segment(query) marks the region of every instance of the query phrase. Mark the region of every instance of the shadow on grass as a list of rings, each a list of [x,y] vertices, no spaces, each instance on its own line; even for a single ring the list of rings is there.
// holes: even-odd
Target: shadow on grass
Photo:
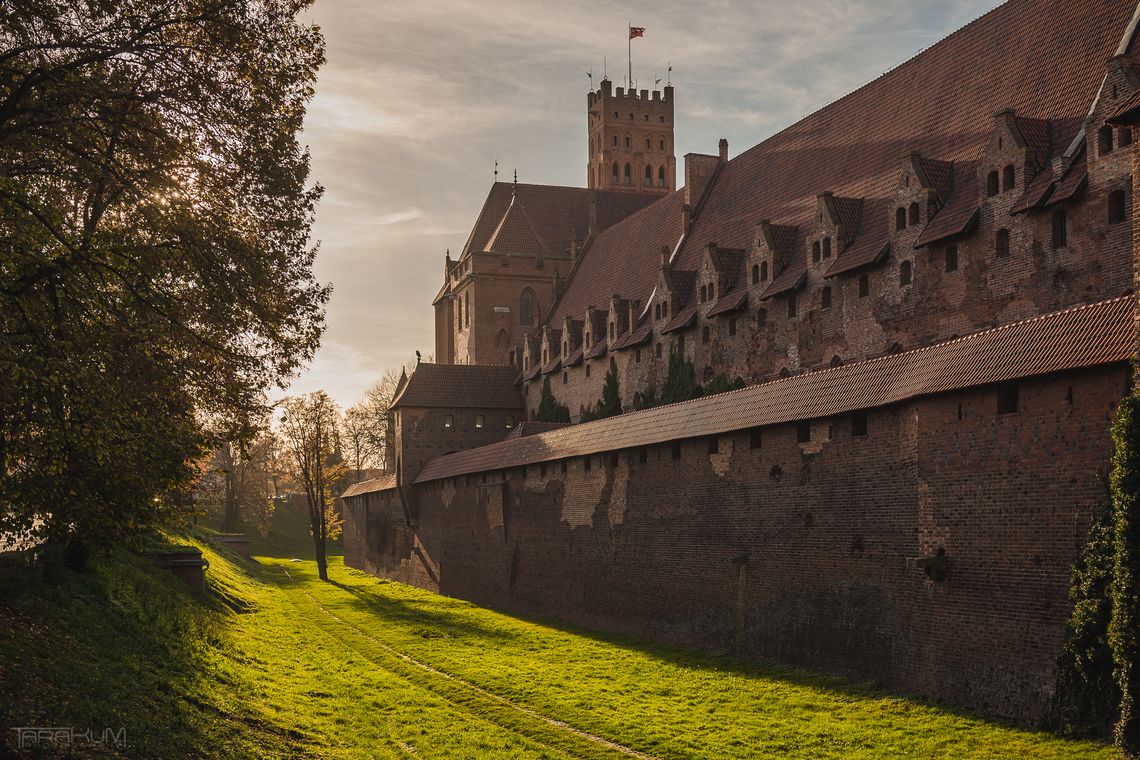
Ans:
[[[353,568],[343,567],[343,571],[366,583],[352,584],[330,579],[329,584],[351,595],[349,603],[356,609],[382,616],[386,621],[430,631],[452,629],[487,638],[493,643],[503,643],[520,638],[521,634],[474,623],[468,619],[470,611],[489,612],[517,621],[550,629],[555,632],[630,652],[677,668],[715,672],[748,680],[773,681],[838,697],[841,701],[868,700],[898,701],[951,716],[992,726],[1013,729],[1052,739],[1066,739],[1039,727],[985,715],[931,699],[889,690],[870,681],[858,682],[843,677],[692,646],[652,642],[624,632],[593,629],[523,610],[484,605],[435,594],[421,589],[413,589],[420,600],[392,598],[383,594],[378,587],[399,582],[375,577]],[[454,613],[440,608],[441,603],[464,605]]]
[[[0,663],[0,714],[5,735],[0,736],[0,756],[21,751],[11,726],[74,727],[102,738],[106,729],[115,741],[125,741],[125,748],[112,743],[106,748],[83,745],[88,739],[79,738],[69,751],[79,756],[111,750],[138,757],[209,757],[219,746],[242,747],[253,745],[286,751],[292,736],[249,715],[218,707],[231,701],[215,699],[216,691],[227,689],[227,674],[218,672],[209,650],[224,643],[226,614],[220,602],[207,593],[195,591],[141,557],[121,552],[98,561],[91,574],[79,574],[56,568],[50,573],[51,583],[44,581],[38,563],[28,562],[18,578],[0,577]]]

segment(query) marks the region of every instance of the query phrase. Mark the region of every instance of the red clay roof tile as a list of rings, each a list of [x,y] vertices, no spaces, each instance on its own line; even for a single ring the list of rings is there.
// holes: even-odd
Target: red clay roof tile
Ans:
[[[512,366],[475,365],[456,365],[421,363],[410,376],[405,386],[392,402],[392,407],[463,408],[486,408],[519,409],[523,407],[523,401],[515,382],[519,368]]]
[[[416,483],[466,474],[718,434],[755,427],[832,416],[954,390],[1043,375],[1071,369],[1128,362],[1135,347],[1134,314],[1136,298],[1127,296],[1042,316],[911,351],[782,379],[722,394],[577,425],[542,434],[455,453],[429,461],[416,478]]]

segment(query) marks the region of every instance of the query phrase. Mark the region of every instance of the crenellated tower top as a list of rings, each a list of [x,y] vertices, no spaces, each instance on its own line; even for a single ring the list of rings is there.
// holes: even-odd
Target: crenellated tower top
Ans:
[[[676,185],[676,163],[674,151],[674,88],[669,84],[661,91],[614,88],[611,80],[603,79],[598,90],[588,92],[588,187],[609,190],[626,190],[634,192],[658,192],[663,195],[673,192]]]

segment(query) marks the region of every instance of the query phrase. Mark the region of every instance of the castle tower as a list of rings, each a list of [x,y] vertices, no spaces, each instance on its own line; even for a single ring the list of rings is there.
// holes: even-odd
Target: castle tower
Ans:
[[[669,194],[676,187],[676,163],[674,151],[674,89],[670,84],[660,91],[614,89],[610,80],[604,78],[598,91],[592,91],[587,95],[588,114],[589,158],[587,169],[588,188]]]

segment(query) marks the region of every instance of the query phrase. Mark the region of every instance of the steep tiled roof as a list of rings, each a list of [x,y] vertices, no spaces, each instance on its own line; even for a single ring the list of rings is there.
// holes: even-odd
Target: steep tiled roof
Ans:
[[[526,184],[517,184],[518,198],[526,212],[526,219],[541,239],[547,252],[557,255],[563,253],[569,240],[586,240],[589,224],[589,190],[585,188]],[[511,205],[515,186],[508,182],[496,182],[492,186],[462,254],[466,256],[470,251],[485,251]],[[658,199],[661,195],[615,191],[597,191],[597,224],[602,231]]]
[[[748,290],[743,281],[719,299],[708,313],[708,316],[716,316],[736,310],[743,307],[747,300]]]
[[[551,252],[537,231],[529,217],[522,202],[515,198],[487,243],[486,250],[491,252],[512,255],[540,255],[549,256]]]
[[[977,165],[957,166],[955,172],[957,180],[955,189],[947,205],[940,209],[921,232],[915,243],[915,247],[922,247],[969,231],[978,220],[979,208],[977,196],[978,190]]]
[[[962,163],[976,163],[983,155],[994,126],[994,113],[1004,108],[1017,109],[1019,127],[1034,151],[1062,150],[1087,113],[1105,73],[1106,64],[1126,30],[1136,6],[1135,0],[1010,0],[882,76],[724,163],[673,263],[677,269],[696,270],[708,243],[748,249],[762,218],[780,224],[807,225],[815,211],[817,193],[830,189],[838,196],[864,199],[866,204],[894,196],[905,149],[955,163],[954,201],[935,216],[924,243],[966,229],[975,211],[962,182]],[[675,194],[609,229],[585,255],[553,317],[580,313],[587,303],[602,303],[612,293],[645,299],[656,281],[661,244],[675,245],[680,235],[680,201]],[[878,240],[852,250],[862,256],[881,251]],[[1043,120],[1052,120],[1054,133],[1050,140]]]
[[[540,462],[723,433],[755,427],[830,416],[891,404],[923,396],[1067,370],[1129,361],[1135,345],[1133,318],[1135,297],[1126,296],[1015,323],[924,348],[774,381],[722,394],[572,426],[560,430],[455,453],[429,461],[419,473],[416,483],[470,473],[510,468]]]
[[[393,401],[392,406],[440,408],[483,408],[518,409],[523,407],[523,400],[515,383],[519,368],[512,366],[475,365],[456,365],[421,363],[410,376],[406,385]]]
[[[916,160],[919,169],[923,174],[928,185],[937,193],[939,201],[944,204],[952,194],[954,175],[954,164],[951,162],[919,156]]]
[[[345,498],[388,490],[396,487],[397,483],[395,474],[390,474],[378,478],[362,481],[351,486],[341,495],[341,498]]]
[[[1057,184],[1052,194],[1048,200],[1049,204],[1060,203],[1071,199],[1081,192],[1087,181],[1087,163],[1084,150],[1082,150],[1079,157],[1071,164],[1065,174]]]
[[[678,312],[661,330],[661,334],[668,334],[677,331],[686,329],[692,325],[696,318],[697,310],[696,305],[691,305]]]
[[[582,255],[571,275],[565,292],[552,310],[551,319],[559,323],[565,315],[580,317],[588,305],[608,304],[611,295],[617,294],[625,298],[637,298],[645,301],[653,287],[661,262],[661,246],[675,247],[682,234],[684,191],[679,191],[632,215],[622,223],[602,232]]]
[[[776,277],[772,282],[762,293],[760,298],[765,299],[789,292],[802,286],[806,278],[807,267],[803,257],[798,257],[795,261]]]

